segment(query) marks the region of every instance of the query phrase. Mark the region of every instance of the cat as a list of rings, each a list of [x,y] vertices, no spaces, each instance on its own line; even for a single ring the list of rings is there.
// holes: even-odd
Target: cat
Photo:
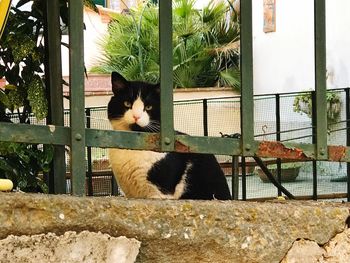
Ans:
[[[142,150],[117,149],[113,148],[109,150],[109,160],[115,177],[118,183],[126,197],[137,198],[180,199],[198,199],[207,200],[214,199],[227,200],[232,198],[229,189],[226,179],[214,155],[209,154],[181,153],[172,152],[166,153]],[[123,131],[154,132],[159,132],[160,128],[160,85],[137,81],[127,81],[123,76],[116,72],[112,72],[111,77],[113,95],[108,104],[108,118],[114,130]]]

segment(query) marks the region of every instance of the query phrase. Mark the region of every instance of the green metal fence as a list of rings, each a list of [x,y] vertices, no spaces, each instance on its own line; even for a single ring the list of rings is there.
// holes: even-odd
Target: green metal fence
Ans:
[[[315,137],[312,143],[304,143],[269,141],[258,141],[254,137],[253,69],[252,32],[252,0],[241,1],[241,80],[242,84],[241,115],[241,139],[180,135],[175,135],[173,127],[173,108],[168,106],[173,104],[172,89],[172,15],[172,0],[159,0],[161,87],[161,134],[152,134],[132,132],[122,132],[85,128],[84,107],[83,18],[83,0],[73,0],[69,1],[70,89],[70,127],[63,127],[62,87],[60,71],[61,65],[57,52],[60,41],[58,32],[59,28],[59,5],[58,0],[48,1],[49,24],[48,28],[50,59],[49,67],[51,103],[51,126],[38,126],[2,123],[0,129],[1,141],[11,141],[33,143],[52,144],[57,146],[54,161],[54,177],[55,193],[65,193],[64,153],[62,146],[69,145],[71,154],[72,194],[77,195],[85,195],[85,167],[81,164],[85,162],[85,147],[113,147],[150,150],[207,153],[220,154],[234,156],[254,156],[284,158],[303,160],[309,160],[350,161],[349,146],[337,146],[327,145],[327,123],[325,103],[326,99],[326,79],[325,0],[314,0],[315,18],[315,77],[316,87],[313,120]]]
[[[301,96],[311,97],[311,92],[300,92],[302,93],[272,94],[254,96],[254,138],[259,141],[276,141],[306,143],[312,143],[313,131],[311,120],[305,113],[301,114],[294,110],[294,100]],[[195,136],[205,136],[220,137],[224,135],[230,136],[235,133],[240,132],[240,96],[197,99],[174,101],[174,129]],[[297,177],[287,181],[281,177],[280,183],[297,198],[307,199],[312,198],[314,192],[317,199],[344,199],[347,195],[347,167],[346,163],[318,161],[314,167],[311,161],[296,163],[301,166]],[[249,200],[254,199],[274,198],[279,192],[272,183],[264,183],[259,176],[259,167],[251,157],[244,160],[246,167],[244,176],[241,168],[232,178],[232,156],[224,155],[217,155],[218,160],[232,189],[236,189],[237,194],[236,198]],[[109,166],[107,148],[86,147],[86,190],[88,195],[98,196],[118,194],[118,189],[113,179],[111,170]],[[331,90],[337,97],[336,102],[337,106],[333,112],[332,117],[336,112],[338,117],[333,119],[328,128],[328,144],[346,145],[348,127],[346,123],[350,118],[350,113],[347,104],[350,88]],[[107,116],[107,109],[104,107],[85,108],[85,122],[86,128],[103,129],[112,129]],[[33,114],[30,118],[30,124],[43,125],[45,121],[37,121]],[[70,117],[67,109],[64,114],[64,125],[69,126]],[[12,122],[19,123],[18,114],[14,114],[10,116]],[[70,174],[67,173],[67,193],[71,188]],[[68,152],[66,152],[67,171],[69,172],[70,160]],[[276,163],[276,160],[268,160],[267,163]],[[243,161],[241,157],[238,164],[243,165]],[[281,169],[281,174],[285,173]]]
[[[254,138],[259,141],[276,141],[306,143],[312,143],[313,131],[311,120],[305,113],[301,114],[294,111],[293,105],[295,98],[304,95],[312,96],[310,91],[301,93],[273,94],[254,96]],[[180,101],[174,101],[174,129],[195,136],[204,136],[221,137],[221,133],[228,135],[240,132],[240,96],[234,97],[184,100]],[[317,199],[338,199],[347,197],[347,163],[317,161],[315,169],[311,161],[296,163],[301,165],[297,178],[287,182],[281,179],[280,183],[297,198],[309,199],[313,197],[314,192]],[[239,177],[233,177],[237,179],[237,187],[232,180],[232,156],[224,155],[216,155],[224,171],[232,189],[237,188],[237,198],[251,200],[249,199],[273,198],[276,194],[280,194],[273,184],[266,184],[257,175],[257,164],[250,158],[246,159],[246,167],[245,181],[240,170]],[[346,103],[349,99],[349,88],[345,88],[331,91],[341,99],[337,110],[339,117],[328,126],[328,144],[346,145],[347,131],[346,122],[350,119],[350,114],[347,110]],[[106,107],[86,108],[87,127],[103,129],[109,129],[110,125],[106,115]],[[92,174],[97,175],[99,170],[105,169],[110,170],[105,164],[107,159],[107,150],[99,148],[90,149],[92,156],[87,162],[87,166],[92,163]],[[102,195],[98,182],[92,183],[93,190],[88,193],[93,195]],[[111,185],[109,191],[101,191],[106,195],[112,194]],[[110,185],[112,181],[110,176],[105,181]],[[269,160],[271,164],[277,160]],[[243,160],[240,160],[241,165]]]

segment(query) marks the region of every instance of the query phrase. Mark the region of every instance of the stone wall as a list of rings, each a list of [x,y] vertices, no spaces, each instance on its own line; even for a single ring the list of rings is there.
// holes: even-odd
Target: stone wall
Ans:
[[[119,197],[75,197],[60,195],[51,195],[8,193],[0,193],[0,238],[5,238],[11,235],[32,235],[52,232],[59,236],[68,231],[80,232],[86,230],[92,232],[99,232],[115,237],[124,236],[137,239],[142,243],[136,262],[243,262],[293,262],[293,255],[299,255],[302,245],[312,245],[318,252],[313,257],[326,260],[334,243],[341,244],[348,257],[346,262],[350,262],[350,238],[346,222],[349,216],[349,205],[318,202],[280,201],[262,203],[234,201],[184,201],[162,200],[132,200]],[[332,238],[338,238],[341,232],[343,243]],[[311,250],[305,249],[306,253],[311,255]],[[340,261],[322,261],[326,262],[342,262]]]

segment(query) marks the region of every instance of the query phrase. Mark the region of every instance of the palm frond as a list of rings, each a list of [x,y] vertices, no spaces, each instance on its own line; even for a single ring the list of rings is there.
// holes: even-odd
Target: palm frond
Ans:
[[[217,3],[212,0],[211,0],[208,5],[203,8],[202,13],[202,19],[203,23],[215,24],[217,22],[221,20],[223,16],[221,15],[226,14],[226,13],[228,9],[224,2],[221,2]]]
[[[239,90],[241,86],[240,77],[240,72],[238,68],[236,67],[232,67],[219,72],[219,81],[220,85],[224,86],[228,86],[233,88]]]
[[[194,9],[195,0],[173,0],[173,66],[174,86],[179,87],[197,87],[234,84],[234,86],[238,86],[234,79],[230,78],[231,68],[238,68],[239,62],[239,26],[237,18],[231,15],[229,5],[224,1],[214,5],[213,1],[201,11]],[[99,59],[99,66],[93,70],[109,71],[117,70],[123,74],[126,78],[144,80],[155,82],[159,81],[159,65],[158,10],[156,5],[145,3],[131,10],[128,14],[115,14],[108,30],[109,34],[101,42],[104,52],[103,57]]]

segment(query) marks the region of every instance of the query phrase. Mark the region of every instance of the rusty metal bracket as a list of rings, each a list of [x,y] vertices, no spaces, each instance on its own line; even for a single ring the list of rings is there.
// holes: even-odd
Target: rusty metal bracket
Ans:
[[[290,199],[295,199],[294,195],[293,195],[285,188],[279,183],[269,170],[262,160],[262,159],[256,156],[252,157],[254,158],[255,162],[259,165],[262,170],[266,175],[270,181],[272,183],[283,193]]]

